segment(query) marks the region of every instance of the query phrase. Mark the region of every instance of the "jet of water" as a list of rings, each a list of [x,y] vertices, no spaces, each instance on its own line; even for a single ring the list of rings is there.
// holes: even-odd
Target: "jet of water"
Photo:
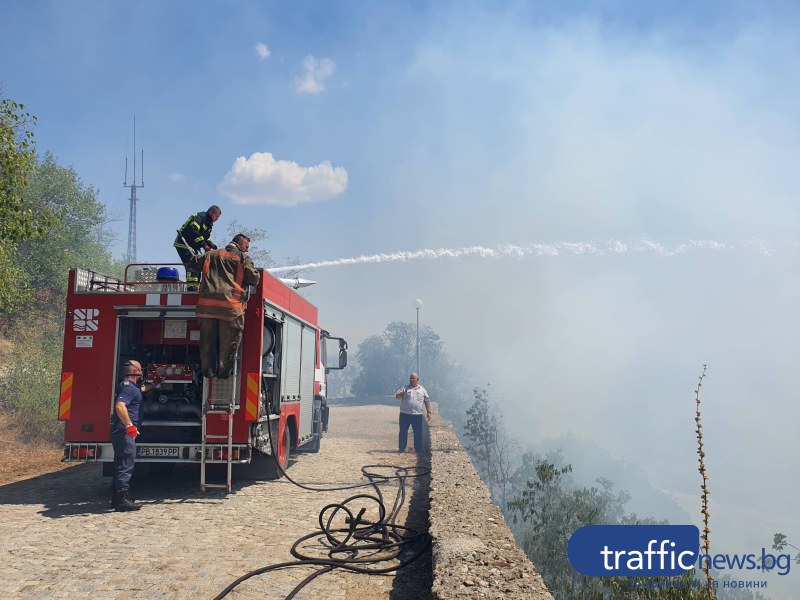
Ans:
[[[493,247],[471,246],[456,248],[423,249],[411,251],[401,251],[314,262],[304,264],[269,268],[269,272],[276,274],[291,271],[350,265],[427,260],[454,259],[465,257],[478,257],[486,259],[498,259],[573,256],[600,256],[634,254],[651,254],[661,257],[669,257],[694,252],[719,252],[739,250],[757,253],[768,257],[779,251],[789,249],[797,250],[800,244],[797,240],[773,241],[755,238],[723,242],[711,240],[688,240],[671,246],[646,238],[631,241],[611,240],[604,243],[582,242],[559,242],[522,245],[505,244]]]

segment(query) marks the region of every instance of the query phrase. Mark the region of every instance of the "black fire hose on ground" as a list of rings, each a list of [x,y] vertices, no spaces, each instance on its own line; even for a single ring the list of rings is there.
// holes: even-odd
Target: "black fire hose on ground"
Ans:
[[[384,574],[396,571],[416,561],[429,549],[431,542],[429,535],[397,524],[396,519],[405,501],[405,483],[407,478],[421,477],[430,474],[429,468],[376,465],[366,465],[360,469],[369,482],[328,488],[317,488],[293,481],[278,464],[270,428],[268,428],[271,450],[279,470],[288,481],[300,488],[312,491],[333,491],[371,486],[376,494],[356,494],[339,503],[328,504],[320,511],[318,519],[319,529],[298,539],[292,546],[290,552],[298,560],[270,565],[248,572],[225,588],[214,600],[221,600],[243,582],[255,576],[285,568],[316,565],[320,567],[300,582],[285,598],[290,600],[314,579],[337,568],[357,573],[372,574]],[[391,511],[387,512],[379,486],[392,481],[397,480],[397,493]],[[302,544],[314,539],[318,541],[317,548],[323,547],[324,556],[308,554]],[[371,521],[363,517],[367,511],[364,503],[374,503],[378,513],[378,520]],[[393,474],[381,473],[377,470],[394,470]],[[337,517],[343,521],[343,526],[336,525]],[[391,561],[389,566],[379,566]]]

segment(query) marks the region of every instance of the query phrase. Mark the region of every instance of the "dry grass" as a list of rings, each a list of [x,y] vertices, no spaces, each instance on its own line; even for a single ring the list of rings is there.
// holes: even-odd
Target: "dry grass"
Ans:
[[[5,339],[0,338],[0,364],[4,362],[5,359],[7,359],[7,353],[11,350],[12,346],[11,342]]]
[[[0,338],[0,377],[2,377],[3,372],[7,369],[8,361],[10,360],[10,356],[11,350],[13,346],[11,342],[5,339]]]
[[[0,413],[0,486],[17,480],[55,471],[71,466],[60,462],[63,452],[60,447],[49,443],[39,442],[32,443],[27,440],[20,427],[10,415]],[[0,379],[4,375],[13,346],[10,341],[0,338]]]
[[[30,443],[26,442],[20,430],[7,415],[0,414],[0,474],[0,485],[41,474],[53,472],[67,467],[68,465],[60,462],[63,452],[61,448],[45,443]]]

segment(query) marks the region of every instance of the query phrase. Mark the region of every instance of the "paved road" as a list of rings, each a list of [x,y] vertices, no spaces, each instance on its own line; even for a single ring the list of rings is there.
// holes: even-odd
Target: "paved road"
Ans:
[[[199,473],[188,468],[165,479],[140,478],[135,491],[144,508],[135,513],[114,513],[108,509],[109,480],[101,475],[99,465],[88,464],[0,486],[0,598],[213,598],[235,579],[249,571],[271,564],[293,560],[289,550],[295,540],[315,530],[321,508],[363,491],[309,492],[285,482],[237,482],[230,496],[216,490],[203,495],[198,491]],[[384,406],[332,407],[331,432],[324,439],[320,454],[300,454],[292,464],[288,474],[297,481],[327,484],[363,481],[359,467],[367,464],[417,466],[415,454],[396,454],[397,408]],[[368,576],[337,570],[313,580],[296,598],[405,600],[429,597],[431,583],[430,554],[393,576]],[[300,566],[250,578],[227,597],[235,600],[282,598],[315,569]],[[398,522],[424,529],[427,519],[427,480],[406,487],[407,505]],[[394,499],[394,488],[381,487],[390,507]]]

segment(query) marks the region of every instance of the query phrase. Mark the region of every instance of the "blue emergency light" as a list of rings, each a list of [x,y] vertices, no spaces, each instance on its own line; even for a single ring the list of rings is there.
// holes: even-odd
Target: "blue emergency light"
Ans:
[[[174,282],[180,282],[178,271],[178,269],[174,267],[160,267],[157,271],[157,281]]]

